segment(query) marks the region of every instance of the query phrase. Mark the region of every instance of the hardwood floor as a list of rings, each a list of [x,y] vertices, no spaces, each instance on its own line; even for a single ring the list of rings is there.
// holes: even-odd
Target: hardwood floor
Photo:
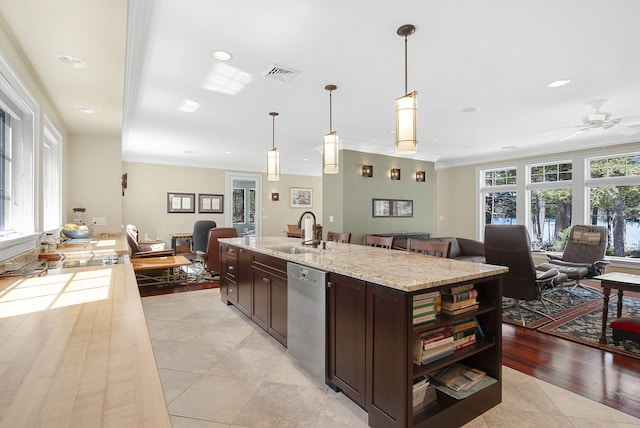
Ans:
[[[514,325],[503,323],[503,364],[509,367],[575,393],[636,417],[640,417],[640,360],[607,352]]]

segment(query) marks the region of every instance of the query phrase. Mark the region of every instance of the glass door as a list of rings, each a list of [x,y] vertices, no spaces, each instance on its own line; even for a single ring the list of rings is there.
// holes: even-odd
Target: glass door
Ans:
[[[257,236],[261,236],[261,175],[255,174],[227,172],[227,195],[231,196],[227,198],[226,217],[226,223],[237,230],[239,236],[253,235]]]

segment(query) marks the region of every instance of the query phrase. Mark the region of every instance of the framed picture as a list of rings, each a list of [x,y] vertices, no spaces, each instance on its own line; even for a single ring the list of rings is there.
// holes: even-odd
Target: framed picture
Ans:
[[[413,217],[413,200],[382,199],[372,199],[372,217]]]
[[[295,208],[312,208],[312,194],[313,190],[309,188],[290,188],[290,207]]]
[[[212,194],[199,194],[199,200],[198,213],[223,213],[224,201],[224,195]]]
[[[195,193],[181,193],[167,192],[167,213],[195,213]]]

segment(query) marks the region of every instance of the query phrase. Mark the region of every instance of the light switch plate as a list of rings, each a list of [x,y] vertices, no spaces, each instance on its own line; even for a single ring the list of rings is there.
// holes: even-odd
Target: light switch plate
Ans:
[[[105,217],[92,217],[92,224],[95,225],[100,225],[102,226],[107,225],[107,218]]]

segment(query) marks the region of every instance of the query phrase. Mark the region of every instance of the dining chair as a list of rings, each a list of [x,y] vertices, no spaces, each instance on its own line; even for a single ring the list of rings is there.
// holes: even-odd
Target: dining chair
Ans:
[[[393,245],[393,236],[388,237],[384,237],[373,235],[365,235],[363,239],[363,245],[382,248],[391,249]]]
[[[351,233],[347,232],[336,232],[328,231],[327,234],[327,241],[334,241],[344,243],[350,243],[351,237]]]
[[[407,252],[417,252],[433,256],[445,258],[449,258],[450,254],[451,246],[451,241],[431,241],[416,239],[409,238],[407,241]]]

